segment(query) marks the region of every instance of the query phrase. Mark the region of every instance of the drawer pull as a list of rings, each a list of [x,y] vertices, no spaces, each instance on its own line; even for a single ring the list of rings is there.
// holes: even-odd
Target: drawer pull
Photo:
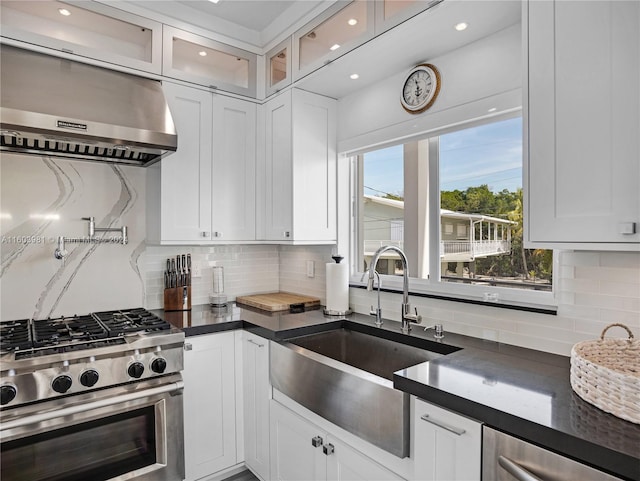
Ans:
[[[248,342],[253,344],[257,346],[258,347],[264,347],[264,344],[261,344],[251,339],[247,339]]]
[[[543,481],[542,479],[534,475],[530,472],[518,464],[509,459],[504,456],[500,455],[498,458],[498,464],[510,474],[518,481]]]
[[[444,429],[450,432],[459,436],[467,432],[463,429],[454,427],[432,418],[428,414],[424,414],[421,418],[423,420]]]

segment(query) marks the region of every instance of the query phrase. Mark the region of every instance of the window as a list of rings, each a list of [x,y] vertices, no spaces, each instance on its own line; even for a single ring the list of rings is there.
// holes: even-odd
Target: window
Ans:
[[[467,128],[447,132],[359,155],[357,159],[360,199],[358,207],[358,233],[355,247],[361,267],[366,270],[376,249],[384,245],[398,245],[407,253],[412,291],[440,291],[458,296],[487,298],[502,300],[549,303],[552,289],[552,251],[523,249],[522,168],[522,118],[516,117],[477,123]],[[402,275],[402,269],[395,254],[391,252],[381,258],[377,267],[378,272],[393,275]]]

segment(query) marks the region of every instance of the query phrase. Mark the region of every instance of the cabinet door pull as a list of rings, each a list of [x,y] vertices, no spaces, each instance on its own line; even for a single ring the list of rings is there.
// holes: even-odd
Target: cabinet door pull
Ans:
[[[518,464],[508,458],[504,456],[500,455],[498,458],[498,464],[510,474],[518,481],[543,481],[542,479],[536,476]]]
[[[335,450],[334,446],[330,443],[327,444],[323,446],[323,451],[326,456],[333,454]]]
[[[466,430],[449,425],[435,419],[431,418],[428,414],[421,415],[421,419],[442,428],[450,432],[459,436],[465,433]]]
[[[247,339],[248,342],[253,344],[257,346],[258,347],[264,347],[264,344],[259,343],[251,339]]]
[[[323,438],[320,436],[314,436],[316,437],[312,438],[312,445],[313,447],[317,447],[323,445]]]
[[[185,351],[191,351],[193,348],[191,343],[185,343],[183,347]]]

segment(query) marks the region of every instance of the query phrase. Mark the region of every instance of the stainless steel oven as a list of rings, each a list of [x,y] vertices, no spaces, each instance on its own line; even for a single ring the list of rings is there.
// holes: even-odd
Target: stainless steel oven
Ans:
[[[104,481],[110,480],[175,481],[184,479],[183,402],[183,383],[182,379],[184,334],[143,309],[137,309],[55,319],[0,322],[2,344],[0,380],[0,480],[7,481]]]
[[[184,478],[182,423],[183,416],[182,379],[177,375],[118,387],[24,407],[3,418],[0,426],[1,438],[1,479],[5,481],[21,481],[88,480],[97,481],[135,479],[141,481],[176,481]]]

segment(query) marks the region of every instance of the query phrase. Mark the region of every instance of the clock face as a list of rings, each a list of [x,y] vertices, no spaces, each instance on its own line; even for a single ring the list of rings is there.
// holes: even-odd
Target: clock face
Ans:
[[[401,95],[401,105],[408,111],[412,113],[418,113],[424,111],[432,105],[439,91],[440,85],[440,78],[437,70],[433,65],[425,64],[416,67],[410,71],[405,81]]]

